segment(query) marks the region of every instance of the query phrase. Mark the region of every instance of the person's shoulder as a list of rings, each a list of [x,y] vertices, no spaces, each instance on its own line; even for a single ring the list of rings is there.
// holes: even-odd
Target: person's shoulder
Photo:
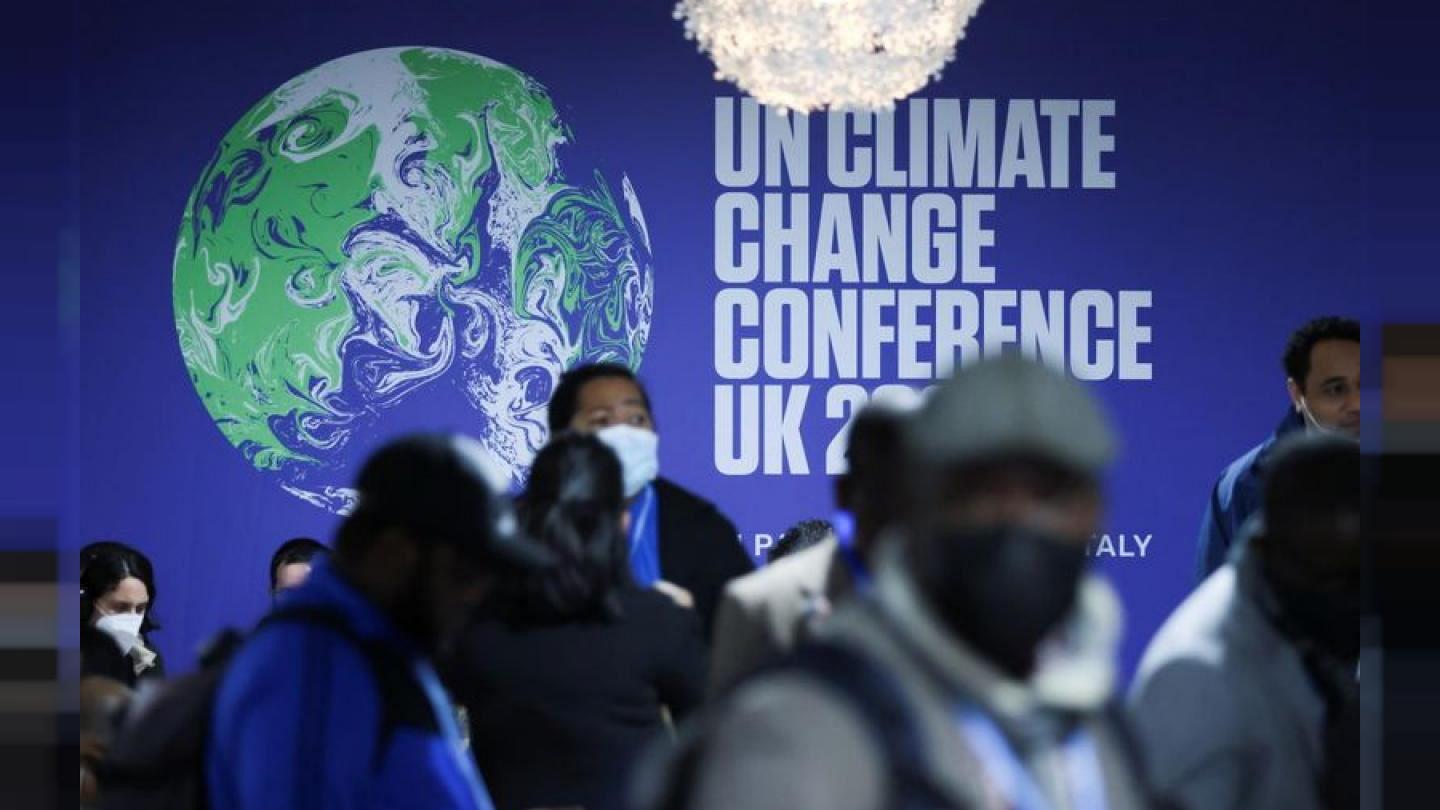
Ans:
[[[1246,486],[1253,476],[1253,472],[1264,453],[1270,448],[1274,441],[1273,435],[1263,440],[1232,461],[1222,470],[1217,483],[1217,487],[1223,496],[1228,498],[1236,489]]]
[[[84,623],[81,627],[80,642],[82,675],[94,675],[106,677],[122,683],[131,683],[134,679],[134,673],[127,657],[112,637],[90,625]]]
[[[377,687],[366,652],[358,642],[329,627],[305,621],[276,621],[257,628],[241,645],[226,664],[223,682],[225,693],[233,695],[255,695],[271,690],[294,689],[307,678],[326,677],[335,682],[343,682],[347,691],[358,697],[375,691]]]
[[[753,562],[742,546],[734,522],[710,502],[663,478],[655,481],[659,515],[659,526],[662,545],[667,537],[685,536],[687,553],[697,555],[707,569],[723,581],[753,570]]]
[[[702,770],[697,807],[725,807],[738,789],[752,799],[739,806],[803,808],[875,807],[883,797],[886,754],[866,720],[844,696],[813,674],[782,669],[756,678],[738,687],[721,705]]]
[[[1181,603],[1162,625],[1145,650],[1137,672],[1136,683],[1141,686],[1162,672],[1180,667],[1193,679],[1209,676],[1219,680],[1226,677],[1224,671],[1235,655],[1229,629],[1236,611],[1238,598],[1237,571],[1233,564],[1226,564],[1218,569]]]
[[[1236,693],[1246,685],[1234,683],[1221,669],[1195,657],[1174,657],[1163,662],[1137,679],[1129,694],[1127,717],[1146,756],[1149,775],[1159,789],[1166,790],[1184,781],[1200,769],[1218,764],[1221,751],[1245,751],[1248,747],[1245,713],[1240,707],[1249,702]]]
[[[1236,489],[1256,485],[1257,475],[1266,457],[1280,439],[1304,427],[1303,421],[1291,411],[1269,435],[1228,464],[1222,471],[1217,484],[1222,494],[1227,496]]]
[[[661,477],[654,480],[654,484],[657,497],[663,506],[668,508],[673,512],[678,510],[696,515],[707,515],[722,520],[728,520],[714,503],[668,479]]]
[[[619,589],[618,596],[624,622],[640,627],[660,627],[699,631],[698,620],[693,610],[679,606],[672,598],[653,588],[646,588],[632,585]]]
[[[1269,679],[1255,670],[1270,653],[1254,647],[1244,632],[1236,632],[1237,617],[1243,618],[1246,611],[1233,563],[1227,564],[1206,580],[1167,621],[1144,654],[1128,696],[1129,712],[1141,742],[1155,753],[1154,762],[1164,773],[1155,774],[1164,784],[1174,781],[1179,773],[1223,750],[1249,750],[1255,719],[1276,696],[1270,693]]]
[[[825,681],[819,674],[796,667],[782,666],[764,673],[742,685],[725,701],[726,713],[734,717],[775,718],[779,725],[805,727],[809,720],[820,720],[829,725],[841,726],[859,736],[869,738],[868,729],[845,694]]]
[[[734,522],[715,504],[669,479],[655,479],[655,496],[660,502],[660,510],[661,520],[680,518],[689,522],[706,523],[718,532],[722,531],[728,535],[734,534]]]
[[[666,617],[683,613],[686,609],[681,607],[672,599],[654,588],[642,587],[632,583],[617,589],[616,596],[624,616],[628,619],[645,620],[654,617]]]
[[[726,595],[745,605],[756,605],[778,598],[789,598],[807,592],[822,594],[835,557],[837,542],[833,536],[816,545],[798,552],[731,581],[726,585]]]
[[[245,641],[227,662],[214,693],[209,713],[211,757],[274,757],[276,749],[296,743],[292,731],[299,716],[313,717],[310,727],[341,735],[345,739],[325,755],[333,762],[342,760],[355,767],[369,757],[387,698],[368,657],[358,648],[338,635],[320,627],[285,624],[264,628]]]

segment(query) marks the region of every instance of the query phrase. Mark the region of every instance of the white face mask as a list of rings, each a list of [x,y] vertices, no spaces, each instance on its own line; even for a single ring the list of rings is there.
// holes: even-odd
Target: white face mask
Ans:
[[[597,431],[596,437],[612,449],[619,459],[622,469],[624,494],[627,499],[633,497],[658,476],[658,435],[652,431],[628,425],[613,425]]]
[[[96,623],[96,628],[111,636],[120,646],[123,654],[127,654],[139,643],[140,631],[144,618],[143,614],[133,613],[104,615]]]
[[[1313,433],[1341,438],[1353,441],[1358,441],[1355,436],[1343,430],[1326,426],[1319,422],[1308,407],[1308,403],[1305,397],[1301,396],[1298,401],[1298,408],[1306,424],[1308,430]]]

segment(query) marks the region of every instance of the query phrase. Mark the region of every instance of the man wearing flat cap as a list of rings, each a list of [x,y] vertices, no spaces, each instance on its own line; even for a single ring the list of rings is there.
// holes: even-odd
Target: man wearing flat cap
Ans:
[[[1113,455],[1113,436],[1094,398],[1080,385],[1034,363],[1014,357],[982,362],[941,383],[904,430],[910,492],[890,537],[877,548],[872,594],[841,609],[817,633],[818,641],[798,649],[791,663],[739,686],[706,732],[690,783],[671,788],[691,810],[878,810],[885,807],[1130,809],[1143,805],[1142,790],[1113,715],[1106,708],[1112,693],[1119,612],[1114,594],[1087,572],[1086,545],[1100,524],[1103,503],[1099,477]]]

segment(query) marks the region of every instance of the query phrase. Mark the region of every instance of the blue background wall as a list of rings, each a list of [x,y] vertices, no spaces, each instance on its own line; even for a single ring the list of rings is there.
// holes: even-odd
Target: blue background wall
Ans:
[[[711,311],[719,283],[713,275],[713,98],[735,93],[681,35],[667,3],[413,1],[401,5],[359,2],[81,4],[72,52],[73,97],[42,124],[72,126],[69,226],[61,243],[64,364],[32,370],[57,376],[71,395],[58,413],[64,456],[6,476],[12,494],[47,476],[62,482],[61,531],[65,549],[99,538],[120,538],[145,548],[159,566],[158,643],[177,666],[188,666],[195,643],[222,625],[252,621],[266,605],[266,559],[277,542],[296,533],[328,537],[337,519],[292,497],[256,473],[216,430],[189,381],[177,346],[171,301],[171,264],[185,200],[223,133],[259,98],[303,71],[343,54],[392,45],[434,45],[488,56],[526,72],[546,86],[586,154],[610,176],[627,173],[640,193],[655,250],[655,317],[643,365],[662,424],[662,470],[721,505],[747,537],[828,511],[829,485],[822,475],[725,478],[712,465]],[[1102,561],[1131,613],[1124,660],[1132,667],[1145,641],[1191,585],[1195,529],[1216,473],[1271,428],[1286,407],[1278,357],[1288,332],[1312,315],[1337,311],[1375,322],[1381,306],[1367,275],[1369,91],[1352,3],[1279,0],[1243,10],[1204,2],[1059,4],[1042,0],[989,0],[941,81],[922,93],[929,97],[1114,98],[1116,192],[998,191],[997,244],[991,254],[1009,288],[1153,289],[1153,381],[1097,384],[1124,437],[1124,453],[1109,482],[1108,531],[1154,535],[1145,557]],[[818,422],[815,446],[834,428]],[[1421,275],[1432,299],[1440,285]]]

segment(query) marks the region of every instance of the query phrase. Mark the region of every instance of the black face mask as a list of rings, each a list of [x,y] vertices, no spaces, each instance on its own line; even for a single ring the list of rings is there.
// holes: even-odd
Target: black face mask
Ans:
[[[1361,606],[1358,592],[1341,589],[1319,589],[1271,575],[1268,579],[1278,604],[1274,609],[1278,626],[1287,634],[1310,643],[1323,652],[1348,665],[1359,659]]]
[[[1069,613],[1087,563],[1083,545],[1029,529],[1013,526],[999,526],[982,530],[951,531],[931,537],[917,563],[917,577],[930,603],[956,634],[1010,676],[1024,679],[1033,671],[1037,646]]]

